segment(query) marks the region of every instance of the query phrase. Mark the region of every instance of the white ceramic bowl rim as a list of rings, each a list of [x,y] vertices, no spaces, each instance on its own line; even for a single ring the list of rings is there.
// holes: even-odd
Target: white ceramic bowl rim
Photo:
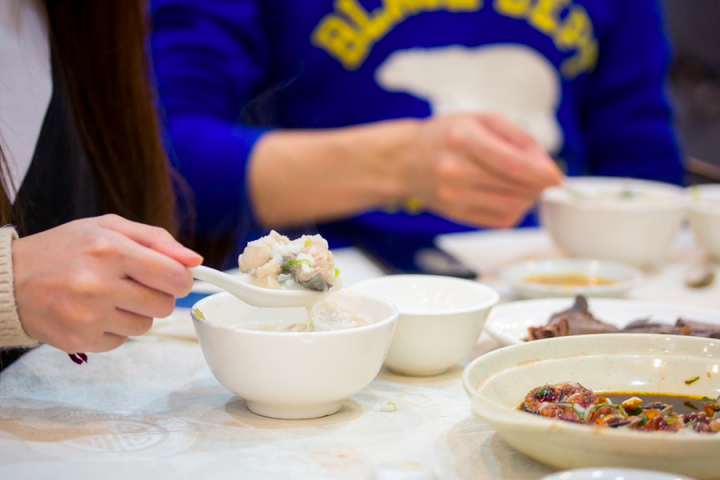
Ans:
[[[478,387],[488,380],[507,370],[501,370],[486,378],[481,380],[475,385],[471,384],[470,377],[473,368],[477,363],[491,361],[493,358],[506,355],[508,351],[526,348],[527,345],[533,345],[537,348],[547,342],[576,342],[579,337],[586,338],[589,343],[603,339],[611,339],[621,337],[634,338],[641,342],[651,338],[648,334],[595,334],[582,336],[562,337],[540,340],[527,343],[508,346],[493,351],[479,357],[472,362],[464,369],[462,377],[463,386],[470,397],[492,407],[495,411],[494,417],[502,420],[505,424],[510,424],[528,429],[545,431],[551,427],[557,429],[567,429],[578,432],[592,433],[593,426],[575,424],[570,422],[545,418],[512,408],[478,393]],[[683,443],[720,442],[720,434],[710,435],[680,435],[676,432],[643,432],[605,428],[603,434],[612,437],[640,440],[650,443],[673,441],[679,441]],[[717,340],[695,337],[672,336],[674,340],[684,343],[694,342],[701,346]],[[577,357],[570,354],[568,357],[553,357],[553,359]],[[523,400],[518,399],[518,406]],[[657,338],[664,338],[662,334]],[[702,352],[702,347],[697,349]]]
[[[656,181],[622,177],[568,177],[565,182],[579,189],[586,185],[599,188],[620,185],[627,183],[638,189],[650,191],[661,191],[668,194],[668,199],[658,199],[651,202],[621,203],[582,201],[572,201],[568,198],[559,194],[563,191],[562,187],[551,187],[545,190],[541,196],[544,202],[559,204],[570,205],[579,210],[586,211],[640,212],[676,210],[684,210],[688,207],[690,200],[684,188],[673,184]]]
[[[640,269],[623,262],[609,260],[574,258],[559,258],[557,259],[531,260],[516,263],[504,268],[501,274],[507,282],[513,285],[521,285],[525,288],[550,293],[563,293],[572,294],[613,292],[628,289],[636,286],[642,282],[643,275]],[[624,270],[629,278],[619,279],[613,284],[589,286],[577,286],[567,287],[563,285],[550,285],[524,281],[522,276],[511,276],[517,271],[522,271],[525,266],[524,274],[528,275],[532,273],[526,266],[531,262],[542,263],[549,262],[558,263],[558,272],[547,272],[548,274],[559,273],[565,270],[571,271],[570,265],[596,262],[605,267]],[[547,273],[538,268],[537,274]],[[583,272],[571,272],[575,273],[585,273]]]
[[[688,194],[691,199],[690,208],[692,210],[720,216],[720,184],[706,184],[704,185],[695,185],[687,188]],[[701,195],[700,199],[694,199],[693,190],[697,190]]]
[[[461,285],[471,288],[488,296],[487,300],[482,301],[467,307],[449,308],[430,311],[424,310],[402,309],[398,308],[399,313],[405,315],[428,316],[441,316],[466,313],[472,312],[489,308],[497,304],[500,298],[498,293],[493,289],[483,284],[476,281],[447,276],[416,274],[394,274],[361,281],[353,284],[348,289],[353,290],[358,287],[362,288],[368,285],[378,285],[411,279],[417,279],[423,281],[439,281]]]
[[[388,317],[382,320],[356,327],[334,330],[311,332],[300,332],[266,331],[220,325],[207,319],[200,318],[194,313],[197,308],[202,314],[202,309],[204,304],[214,299],[219,299],[225,297],[237,299],[228,292],[219,292],[212,295],[205,297],[194,304],[191,309],[191,318],[195,321],[216,329],[238,332],[243,332],[244,334],[262,336],[280,336],[284,337],[299,336],[306,336],[310,335],[315,336],[351,335],[357,331],[362,331],[380,328],[386,324],[394,321],[399,315],[397,307],[390,302],[384,299],[370,295],[353,292],[356,295],[381,303],[389,308],[391,313]],[[323,302],[328,298],[326,297],[320,302]]]

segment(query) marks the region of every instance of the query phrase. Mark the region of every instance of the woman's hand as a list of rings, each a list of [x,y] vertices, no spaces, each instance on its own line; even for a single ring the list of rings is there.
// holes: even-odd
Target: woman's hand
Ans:
[[[184,247],[163,229],[132,222],[115,215],[74,221],[41,233],[14,240],[12,250],[16,300],[22,325],[28,336],[68,352],[100,352],[118,347],[130,336],[142,335],[152,326],[152,318],[170,315],[174,307],[174,297],[187,295],[192,286],[192,277],[187,267],[198,266],[203,260],[198,254]]]
[[[556,165],[531,136],[498,114],[456,114],[450,116],[431,118],[420,123],[404,161],[404,182],[409,195],[420,199],[427,208],[441,215],[465,224],[489,227],[509,227],[515,225],[535,203],[542,190],[561,182],[562,174]]]

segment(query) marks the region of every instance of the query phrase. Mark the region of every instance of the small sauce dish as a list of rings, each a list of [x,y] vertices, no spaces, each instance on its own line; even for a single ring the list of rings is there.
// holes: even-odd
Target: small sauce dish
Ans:
[[[501,279],[512,288],[517,297],[525,298],[567,297],[577,295],[583,295],[591,297],[621,297],[642,282],[643,276],[640,270],[627,264],[611,261],[587,259],[549,259],[547,260],[532,260],[511,265],[500,272]]]

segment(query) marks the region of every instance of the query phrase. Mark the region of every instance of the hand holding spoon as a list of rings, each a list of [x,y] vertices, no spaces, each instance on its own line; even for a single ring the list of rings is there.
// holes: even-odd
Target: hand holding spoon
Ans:
[[[321,292],[307,289],[294,290],[266,288],[251,284],[248,276],[233,276],[205,266],[196,266],[189,269],[194,278],[214,285],[237,297],[242,301],[252,306],[272,308],[295,307],[308,307],[318,302],[328,295],[333,290]]]

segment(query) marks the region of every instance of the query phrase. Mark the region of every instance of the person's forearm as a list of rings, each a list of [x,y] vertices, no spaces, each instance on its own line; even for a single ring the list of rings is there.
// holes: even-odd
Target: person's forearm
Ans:
[[[277,131],[266,134],[258,141],[251,156],[249,167],[249,188],[256,215],[264,225],[278,228],[316,221],[324,221],[347,217],[360,212],[400,200],[409,194],[407,188],[409,171],[407,153],[409,145],[416,137],[418,122],[414,120],[397,120],[363,126],[329,130]]]

